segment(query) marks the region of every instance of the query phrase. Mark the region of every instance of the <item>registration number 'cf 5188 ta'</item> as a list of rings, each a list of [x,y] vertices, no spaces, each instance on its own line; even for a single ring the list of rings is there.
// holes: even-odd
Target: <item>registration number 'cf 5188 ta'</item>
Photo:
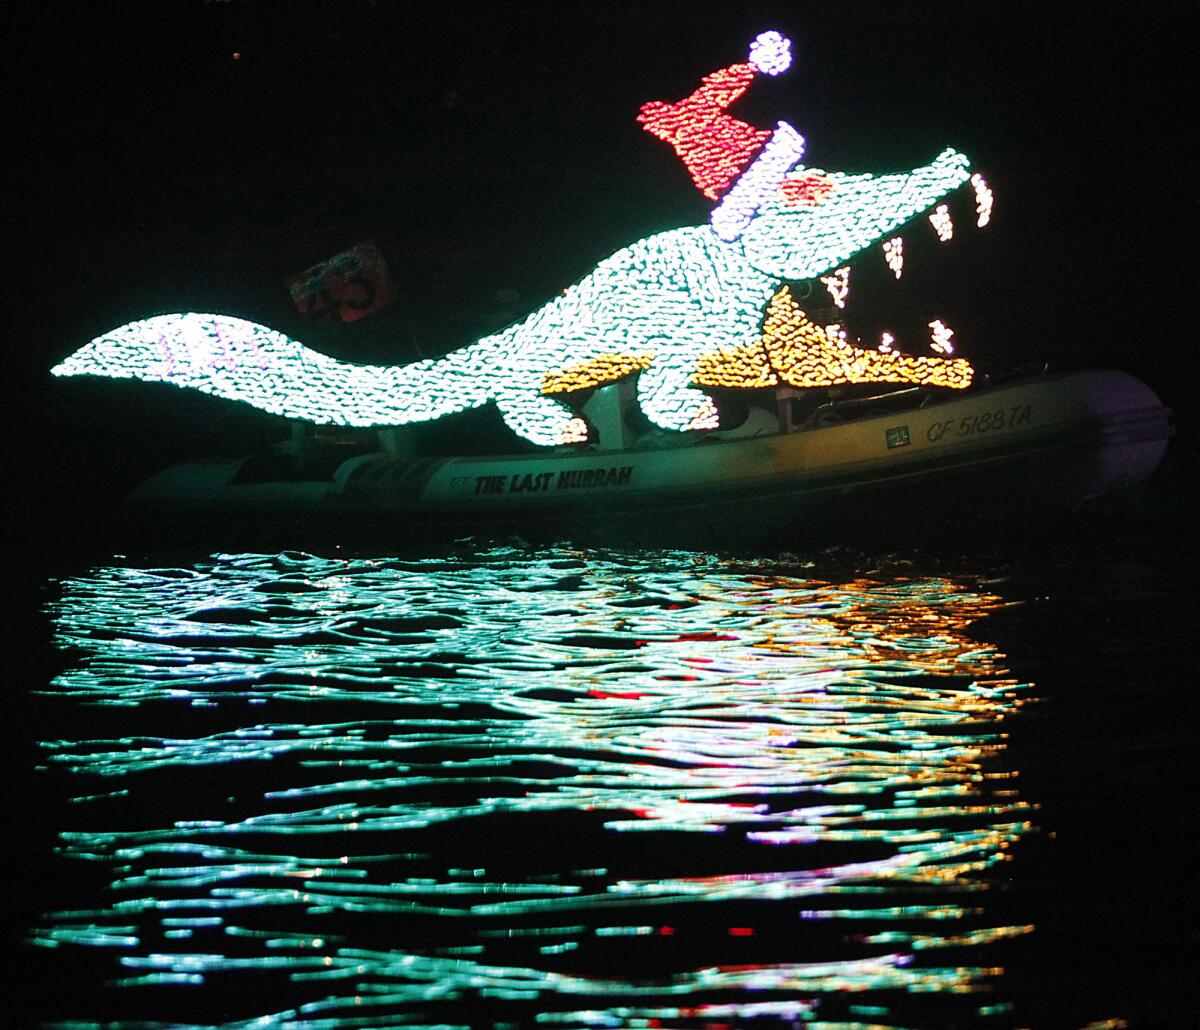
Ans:
[[[957,438],[975,436],[1007,429],[1017,428],[1030,422],[1032,417],[1032,404],[1025,404],[965,415],[931,424],[927,431],[927,439],[931,442],[937,442],[947,438]]]

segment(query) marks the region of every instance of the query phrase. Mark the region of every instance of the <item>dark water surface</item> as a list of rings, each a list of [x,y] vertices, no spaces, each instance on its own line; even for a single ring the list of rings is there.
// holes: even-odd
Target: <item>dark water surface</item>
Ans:
[[[9,692],[28,693],[22,725],[32,738],[22,838],[28,841],[19,968],[32,1022],[66,1026],[408,1027],[1051,1026],[1188,1025],[1193,863],[1180,839],[1194,812],[1185,707],[1192,684],[1180,643],[1187,570],[1163,546],[1125,543],[1017,560],[833,551],[755,558],[689,552],[463,547],[421,557],[280,552],[80,562],[42,582],[45,662]]]

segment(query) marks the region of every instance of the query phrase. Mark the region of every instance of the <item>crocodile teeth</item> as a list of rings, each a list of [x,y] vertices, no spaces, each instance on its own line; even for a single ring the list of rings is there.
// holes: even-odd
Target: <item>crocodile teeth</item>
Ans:
[[[835,271],[832,275],[821,277],[820,281],[825,285],[836,307],[844,308],[847,295],[848,295],[850,271],[849,267],[842,267]]]
[[[993,204],[993,192],[980,174],[972,174],[970,181],[975,190],[977,217],[977,226],[981,228],[987,225],[990,221]]]
[[[900,236],[884,242],[883,247],[886,263],[893,273],[896,279],[900,279],[903,271],[903,240]]]
[[[953,330],[949,328],[940,320],[935,320],[927,324],[932,332],[931,348],[935,351],[942,354],[952,354],[954,349],[952,341]]]
[[[929,218],[941,242],[947,242],[953,238],[953,223],[947,204],[940,204]]]

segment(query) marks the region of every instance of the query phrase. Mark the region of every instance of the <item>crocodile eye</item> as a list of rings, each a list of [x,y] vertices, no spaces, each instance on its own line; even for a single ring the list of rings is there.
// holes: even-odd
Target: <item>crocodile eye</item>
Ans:
[[[816,207],[826,199],[834,190],[833,180],[814,173],[810,173],[799,177],[785,179],[777,189],[784,203],[790,207]]]

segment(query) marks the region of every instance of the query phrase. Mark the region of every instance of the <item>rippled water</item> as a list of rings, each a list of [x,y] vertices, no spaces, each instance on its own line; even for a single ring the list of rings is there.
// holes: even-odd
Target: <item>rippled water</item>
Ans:
[[[690,553],[496,549],[419,559],[225,553],[169,569],[118,561],[60,581],[48,612],[64,669],[44,690],[43,773],[62,791],[67,818],[57,837],[56,899],[28,933],[45,967],[73,983],[46,1018],[69,1026],[197,1024],[298,1027],[542,1025],[576,1027],[755,1025],[892,1026],[1007,1023],[1010,993],[997,953],[1036,931],[1002,903],[1007,861],[1038,837],[1038,799],[1022,791],[1005,731],[1039,689],[1016,678],[989,637],[989,618],[1008,605],[1000,573],[929,574],[899,559],[849,570],[795,560],[737,561]]]

